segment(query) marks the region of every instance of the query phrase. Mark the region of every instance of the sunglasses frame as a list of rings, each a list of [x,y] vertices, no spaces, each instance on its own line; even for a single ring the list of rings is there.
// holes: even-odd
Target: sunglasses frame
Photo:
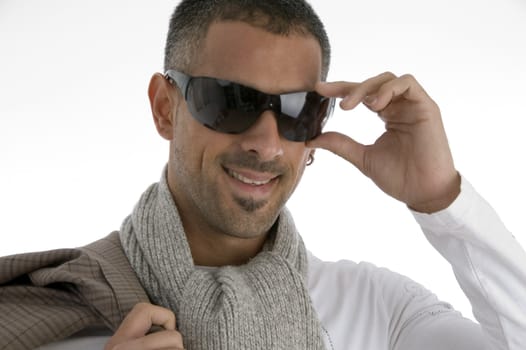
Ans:
[[[201,78],[218,80],[233,84],[256,91],[271,98],[282,98],[279,96],[287,94],[268,94],[248,86],[231,81],[205,76],[194,77],[176,70],[167,70],[163,76],[173,85],[180,89],[181,92],[184,99],[188,102],[188,90],[191,80]],[[319,132],[310,138],[301,138],[297,139],[292,137],[290,138],[280,132],[280,134],[288,140],[295,142],[305,142],[319,136],[326,122],[333,113],[335,104],[335,98],[327,97],[320,95],[314,91],[306,91],[306,93],[314,93],[322,98],[322,102],[328,99],[328,106],[324,116],[319,126]],[[244,131],[234,132],[228,132],[220,130],[217,130],[205,124],[197,117],[191,113],[194,119],[195,119],[202,124],[217,132],[231,134],[236,134]],[[276,112],[271,102],[269,106],[274,113],[278,123],[280,118],[287,118],[287,116],[282,116],[282,111]]]

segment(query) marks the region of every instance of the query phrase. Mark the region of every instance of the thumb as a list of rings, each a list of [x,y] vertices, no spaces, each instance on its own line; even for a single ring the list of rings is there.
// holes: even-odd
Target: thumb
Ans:
[[[336,132],[327,132],[306,143],[306,146],[312,148],[319,148],[327,150],[343,158],[351,163],[361,171],[364,172],[364,164],[365,146],[346,135]]]

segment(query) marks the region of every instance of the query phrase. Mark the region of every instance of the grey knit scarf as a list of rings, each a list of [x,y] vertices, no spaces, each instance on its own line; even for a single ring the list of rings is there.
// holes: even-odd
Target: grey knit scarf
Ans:
[[[323,349],[321,327],[306,288],[307,261],[305,245],[297,232],[290,214],[285,209],[280,215],[275,235],[269,239],[260,253],[243,266],[226,266],[211,270],[195,268],[183,226],[164,175],[160,182],[149,187],[140,199],[130,216],[126,218],[121,228],[120,238],[125,252],[141,283],[154,303],[173,310],[176,315],[179,330],[183,336],[185,348],[189,350],[202,350],[227,349],[238,350],[261,349]]]

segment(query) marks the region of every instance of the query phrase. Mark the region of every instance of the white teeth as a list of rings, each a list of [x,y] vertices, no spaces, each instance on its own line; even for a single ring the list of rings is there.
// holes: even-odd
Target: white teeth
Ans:
[[[229,169],[228,170],[229,175],[238,180],[244,183],[257,186],[262,185],[264,185],[270,182],[272,179],[267,180],[263,181],[258,181],[249,179]]]

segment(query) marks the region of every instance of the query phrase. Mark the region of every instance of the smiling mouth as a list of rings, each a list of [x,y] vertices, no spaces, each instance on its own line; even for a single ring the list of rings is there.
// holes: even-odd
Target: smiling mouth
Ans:
[[[277,176],[270,177],[266,179],[251,179],[245,176],[230,169],[226,168],[226,172],[233,178],[243,183],[254,186],[261,186],[265,185],[269,183],[273,180],[277,178]]]

